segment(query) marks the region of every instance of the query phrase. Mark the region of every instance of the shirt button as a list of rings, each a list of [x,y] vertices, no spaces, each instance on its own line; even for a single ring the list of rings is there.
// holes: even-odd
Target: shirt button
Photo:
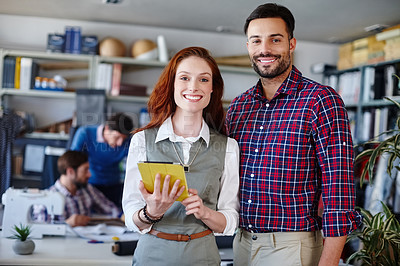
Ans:
[[[260,126],[261,131],[263,128],[263,126]]]
[[[252,228],[252,225],[250,224],[247,226],[250,228]]]
[[[251,203],[252,201],[253,200],[248,200],[248,203]]]
[[[346,144],[346,142],[343,142],[344,147]]]
[[[254,174],[249,175],[252,177],[254,177]]]
[[[256,154],[258,151],[258,149],[255,149]]]
[[[253,240],[257,240],[257,236],[255,235],[253,235],[252,238]]]
[[[270,106],[268,102],[266,105],[266,107],[269,107]]]

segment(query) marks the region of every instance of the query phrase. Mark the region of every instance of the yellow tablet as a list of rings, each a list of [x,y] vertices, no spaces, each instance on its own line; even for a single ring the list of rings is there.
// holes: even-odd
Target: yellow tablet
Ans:
[[[158,172],[161,176],[161,191],[163,187],[164,181],[166,175],[170,175],[171,177],[169,185],[169,190],[170,192],[176,180],[181,180],[180,186],[185,185],[185,190],[177,200],[177,201],[181,201],[189,196],[187,184],[184,169],[180,164],[177,164],[165,162],[139,162],[138,167],[142,177],[142,180],[147,191],[153,193],[154,189],[154,184],[155,176]]]

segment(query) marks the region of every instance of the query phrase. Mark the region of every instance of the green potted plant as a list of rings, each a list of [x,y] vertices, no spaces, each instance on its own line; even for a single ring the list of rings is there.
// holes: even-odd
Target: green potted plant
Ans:
[[[361,229],[354,231],[349,237],[347,241],[350,241],[355,238],[359,239],[361,244],[360,248],[347,259],[348,262],[355,260],[363,265],[400,265],[400,223],[387,205],[381,202],[384,211],[372,215],[370,211],[362,208],[358,208],[363,216],[363,224]],[[372,147],[365,150],[356,157],[356,163],[367,157],[366,165],[362,170],[360,181],[360,185],[363,185],[367,174],[368,174],[370,183],[373,183],[373,176],[375,165],[379,157],[384,154],[388,156],[386,170],[390,176],[393,169],[400,171],[400,167],[397,160],[400,159],[400,115],[396,122],[396,128],[382,133],[373,139],[364,143]],[[400,104],[397,102],[387,97],[383,97],[391,102],[400,109]],[[377,141],[378,137],[384,135],[388,137],[382,141]],[[400,82],[400,77],[396,76]]]
[[[368,172],[370,182],[374,181],[373,180],[373,173],[375,164],[380,156],[385,153],[389,155],[389,158],[387,166],[387,172],[390,174],[393,168],[396,168],[400,172],[400,165],[394,165],[395,160],[400,157],[400,115],[397,119],[396,124],[397,128],[383,132],[373,139],[365,143],[365,144],[374,146],[373,147],[365,150],[359,154],[356,158],[356,162],[363,159],[365,157],[369,157],[364,168],[360,180],[360,182],[362,185]],[[394,104],[400,109],[400,104],[397,102],[387,97],[383,97],[390,101]],[[377,138],[382,135],[388,135],[389,137],[382,141],[378,141]]]
[[[348,264],[351,260],[361,261],[361,265],[400,265],[400,224],[394,215],[387,206],[382,201],[383,211],[373,215],[367,210],[359,208],[363,217],[363,226],[361,230],[354,231],[349,237],[347,241],[350,241],[355,238],[359,239],[361,243],[361,248],[350,256],[347,260]]]
[[[35,244],[30,238],[29,240],[29,236],[31,232],[31,227],[28,225],[24,225],[20,224],[19,226],[15,225],[13,226],[14,235],[11,237],[16,239],[12,247],[14,251],[16,254],[25,255],[32,254],[35,248]]]

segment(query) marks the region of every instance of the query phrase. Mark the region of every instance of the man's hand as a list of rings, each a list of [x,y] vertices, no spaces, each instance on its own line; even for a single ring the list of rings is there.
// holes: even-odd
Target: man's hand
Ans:
[[[328,266],[330,265],[335,266],[339,264],[341,254],[343,250],[347,238],[346,234],[345,236],[337,237],[326,237],[324,242],[324,246],[323,250],[319,263],[320,266]]]
[[[72,214],[67,220],[66,218],[66,223],[70,225],[71,227],[80,226],[85,226],[89,223],[90,219],[90,217],[88,216],[76,214]]]

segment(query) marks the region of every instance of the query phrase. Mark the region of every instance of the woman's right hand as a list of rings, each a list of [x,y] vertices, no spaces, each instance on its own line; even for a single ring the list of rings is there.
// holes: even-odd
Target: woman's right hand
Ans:
[[[140,180],[139,189],[147,205],[147,212],[149,216],[157,218],[161,217],[173,204],[180,196],[185,189],[185,185],[180,187],[179,188],[180,180],[176,180],[170,192],[169,191],[170,175],[166,175],[164,181],[163,188],[160,192],[161,182],[161,175],[157,173],[155,177],[154,188],[154,192],[150,193],[146,190],[142,181]]]

